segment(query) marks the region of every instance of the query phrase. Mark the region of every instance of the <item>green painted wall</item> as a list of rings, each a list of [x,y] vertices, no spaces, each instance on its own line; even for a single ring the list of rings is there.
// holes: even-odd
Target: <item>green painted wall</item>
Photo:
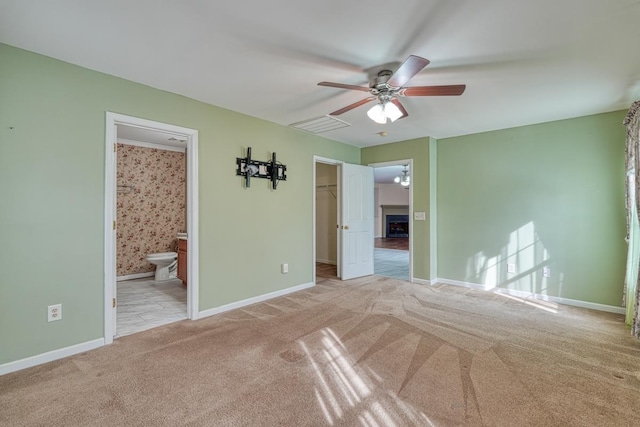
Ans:
[[[414,277],[419,279],[430,280],[429,266],[430,262],[430,232],[429,228],[430,220],[429,214],[430,202],[429,157],[429,145],[434,139],[428,137],[418,139],[369,147],[362,149],[361,159],[362,165],[408,159],[413,159],[413,169],[411,173],[413,192],[413,211],[426,212],[426,221],[412,221],[413,231],[413,243]]]
[[[623,184],[624,133],[619,112],[442,140],[426,138],[360,149],[45,57],[0,44],[0,234],[0,267],[3,272],[0,296],[0,364],[103,337],[103,240],[105,111],[110,111],[200,130],[200,310],[207,309],[312,281],[312,155],[365,164],[413,158],[414,211],[426,211],[427,221],[414,221],[414,277],[428,280],[437,277],[479,283],[495,282],[500,286],[610,305],[620,305],[625,261]],[[235,158],[251,145],[254,159],[266,159],[272,150],[288,168],[289,180],[271,192],[267,181],[254,180],[248,190],[235,175]],[[46,322],[46,306],[63,303],[63,321]],[[542,280],[540,270],[544,264],[552,269],[551,280]],[[518,274],[506,273],[506,262],[517,263]],[[280,263],[289,262],[290,273],[280,275]]]
[[[442,278],[485,284],[578,300],[620,306],[625,268],[624,156],[625,136],[621,123],[625,113],[620,111],[574,119],[453,138],[438,140],[438,275]],[[551,268],[551,278],[542,278],[543,266]],[[507,263],[516,263],[516,274],[507,272]]]
[[[46,57],[0,44],[0,231],[3,243],[0,247],[0,268],[3,273],[0,289],[0,364],[103,337],[103,251],[105,112],[110,111],[199,130],[200,212],[200,306],[202,310],[312,281],[312,177],[313,154],[360,164],[360,149],[209,105],[187,98],[89,70]],[[253,180],[251,189],[244,189],[240,178],[235,176],[235,160],[247,146],[252,146],[254,159],[267,160],[270,152],[275,151],[288,169],[288,181],[281,183],[276,191],[271,191],[266,180]],[[57,303],[63,304],[63,320],[47,324],[46,306]],[[289,275],[280,274],[280,265],[289,262]]]

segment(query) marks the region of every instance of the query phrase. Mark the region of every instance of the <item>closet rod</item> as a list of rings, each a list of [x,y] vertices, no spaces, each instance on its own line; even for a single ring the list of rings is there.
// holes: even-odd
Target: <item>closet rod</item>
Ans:
[[[337,187],[337,184],[324,184],[322,185],[316,185],[316,188],[324,188],[329,191],[332,196],[337,200],[337,197],[335,193],[329,188],[332,187]]]

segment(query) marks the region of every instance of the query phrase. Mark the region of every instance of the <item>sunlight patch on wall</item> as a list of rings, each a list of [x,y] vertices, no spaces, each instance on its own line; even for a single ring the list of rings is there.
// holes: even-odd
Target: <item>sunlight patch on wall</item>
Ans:
[[[478,252],[467,260],[467,282],[482,284],[487,291],[496,288],[502,288],[528,292],[538,294],[546,295],[551,280],[559,275],[553,276],[548,269],[551,262],[551,256],[541,240],[539,235],[536,231],[534,222],[530,221],[510,233],[508,242],[502,247],[488,254],[483,251]]]

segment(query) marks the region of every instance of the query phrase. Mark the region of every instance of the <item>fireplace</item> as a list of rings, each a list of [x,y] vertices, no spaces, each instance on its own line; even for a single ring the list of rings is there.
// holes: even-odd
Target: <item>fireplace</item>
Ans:
[[[396,238],[409,237],[409,215],[386,215],[386,238]]]

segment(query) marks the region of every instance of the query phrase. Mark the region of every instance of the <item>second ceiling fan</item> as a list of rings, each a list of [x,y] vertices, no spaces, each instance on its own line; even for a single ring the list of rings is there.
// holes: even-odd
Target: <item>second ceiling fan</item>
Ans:
[[[330,113],[330,115],[339,115],[377,99],[379,103],[369,110],[367,114],[374,121],[381,124],[387,123],[387,119],[393,121],[409,116],[398,97],[431,96],[460,96],[465,90],[467,85],[421,86],[405,87],[408,81],[428,65],[430,61],[418,56],[410,55],[398,68],[395,72],[388,69],[383,69],[378,72],[369,83],[369,87],[329,82],[321,82],[317,85],[337,88],[369,92],[371,96]]]

